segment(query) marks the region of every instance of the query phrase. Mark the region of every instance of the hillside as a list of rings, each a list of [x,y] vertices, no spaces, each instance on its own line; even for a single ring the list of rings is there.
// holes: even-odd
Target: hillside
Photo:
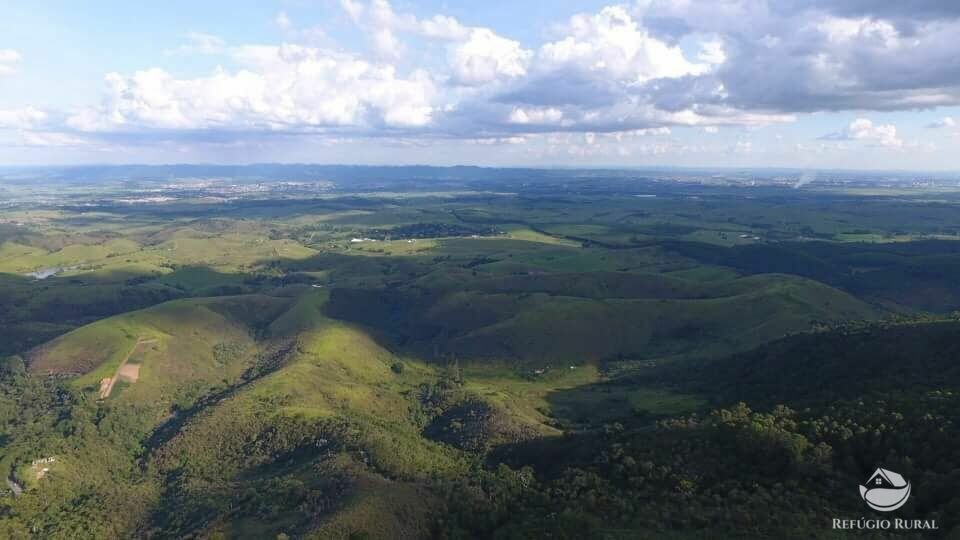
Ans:
[[[905,308],[913,308],[942,313],[960,309],[960,287],[954,277],[960,267],[960,249],[954,241],[915,241],[886,243],[859,243],[797,242],[775,245],[757,245],[722,247],[690,242],[668,242],[663,245],[672,251],[691,257],[703,263],[727,266],[747,274],[756,274],[776,272],[794,274],[818,280],[846,290],[862,298],[875,302],[885,302]]]
[[[689,385],[693,383],[728,402],[737,401],[770,405],[775,403],[820,404],[869,396],[888,396],[894,398],[946,388],[960,387],[960,323],[953,318],[934,322],[906,322],[854,327],[796,336],[764,345],[752,351],[717,361],[687,366],[675,377]]]
[[[59,378],[37,378],[18,370],[15,358],[7,365],[0,412],[13,439],[5,445],[0,466],[27,489],[17,501],[18,524],[29,518],[46,534],[54,537],[85,529],[104,536],[148,535],[159,527],[173,536],[222,533],[251,539],[282,532],[345,536],[362,530],[376,538],[423,537],[434,525],[434,511],[442,502],[427,486],[433,478],[461,476],[490,446],[557,433],[538,412],[521,416],[506,412],[519,398],[506,392],[493,401],[464,386],[459,374],[390,353],[359,328],[323,316],[326,293],[296,287],[278,296],[255,295],[174,301],[79,328],[31,351],[29,370],[45,374],[53,370]],[[135,380],[122,379],[104,400],[95,381],[132,363],[140,367]],[[36,483],[25,465],[37,456],[55,455],[58,465],[50,477]],[[66,520],[58,515],[88,507],[74,498],[80,493],[97,493],[98,504],[114,508],[117,514],[86,511]],[[479,406],[485,415],[463,418],[464,411]],[[25,430],[37,430],[39,437],[24,438]],[[40,385],[25,395],[28,380]],[[49,396],[50,402],[36,402],[38,396]],[[50,418],[47,408],[61,412]],[[18,529],[0,529],[15,536]],[[22,410],[14,421],[13,408]]]
[[[830,527],[832,517],[855,519],[866,515],[855,488],[881,464],[910,478],[914,488],[910,504],[896,513],[899,518],[936,520],[939,530],[925,533],[930,537],[953,537],[960,529],[960,498],[952,487],[960,474],[960,438],[955,427],[960,420],[960,380],[955,363],[958,331],[956,320],[870,325],[790,337],[729,358],[701,364],[669,367],[670,375],[639,377],[621,384],[650,385],[648,377],[711,397],[721,407],[699,414],[675,416],[651,426],[636,416],[624,415],[604,429],[561,439],[539,440],[504,448],[502,457],[515,468],[450,486],[452,531],[531,538],[540,535],[625,538],[642,537],[698,538],[722,536],[732,538],[840,538]],[[899,537],[878,532],[875,537]]]
[[[198,354],[206,357],[217,343],[233,343],[242,348],[250,345],[258,324],[256,317],[268,318],[283,309],[289,301],[285,299],[263,296],[245,296],[229,298],[177,300],[146,309],[104,319],[70,332],[30,351],[26,355],[31,372],[42,373],[101,374],[116,367],[118,359],[126,354],[138,338],[158,340],[162,346],[175,348],[160,355],[165,357],[196,358]]]
[[[879,311],[847,294],[817,282],[789,276],[763,275],[706,284],[676,278],[630,274],[587,273],[563,275],[462,278],[457,286],[424,287],[416,286],[380,290],[360,289],[333,289],[328,311],[332,316],[368,325],[400,346],[426,357],[442,358],[453,355],[469,361],[483,360],[518,361],[534,366],[582,364],[623,357],[646,359],[675,355],[715,354],[745,349],[825,321],[875,318]]]

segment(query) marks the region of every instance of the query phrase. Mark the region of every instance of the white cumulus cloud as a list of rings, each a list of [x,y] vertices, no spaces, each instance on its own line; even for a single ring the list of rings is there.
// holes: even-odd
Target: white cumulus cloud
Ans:
[[[839,140],[862,141],[877,144],[881,146],[893,148],[899,148],[903,146],[903,140],[898,137],[896,125],[890,124],[875,124],[872,120],[865,118],[857,118],[849,123],[844,129],[838,132],[827,135],[821,138],[828,140]]]
[[[353,21],[376,31],[386,29],[397,32],[414,34],[426,38],[447,41],[461,41],[468,38],[471,29],[461,24],[456,18],[440,14],[424,19],[420,19],[412,14],[396,12],[388,0],[372,0],[368,4],[358,0],[340,0],[341,7]]]
[[[394,66],[369,62],[347,54],[296,45],[249,46],[236,49],[232,54],[245,68],[232,72],[220,68],[207,77],[180,79],[157,67],[127,75],[112,73],[106,76],[107,96],[103,105],[88,108],[70,117],[67,122],[70,127],[84,131],[132,130],[144,128],[182,129],[261,129],[279,131],[293,131],[332,127],[415,127],[429,124],[433,113],[434,82],[425,72],[416,71],[405,77],[398,75]]]
[[[413,14],[396,12],[388,0],[371,0],[368,4],[358,0],[341,0],[341,6],[352,20],[363,27],[372,38],[374,51],[383,58],[396,59],[403,46],[396,34],[410,34],[425,39],[449,43],[447,50],[448,61],[455,83],[465,86],[478,86],[502,80],[520,77],[526,74],[528,65],[533,53],[522,48],[519,42],[501,36],[489,28],[465,26],[454,17],[439,14],[426,18],[419,18]]]
[[[533,53],[522,48],[519,42],[505,38],[486,28],[473,28],[467,40],[452,47],[449,53],[449,58],[457,83],[465,85],[482,85],[502,79],[518,78],[527,74],[527,67]]]
[[[574,68],[599,73],[616,80],[633,84],[640,84],[653,79],[668,77],[672,78],[703,73],[709,70],[709,65],[690,62],[678,46],[672,46],[652,36],[621,6],[611,6],[594,15],[581,14],[572,17],[567,26],[568,35],[562,39],[542,45],[538,53],[538,61],[542,69]],[[712,41],[707,54],[712,64],[722,62],[722,44]]]
[[[396,60],[401,56],[404,49],[404,45],[389,28],[383,28],[374,33],[372,38],[375,51],[380,58],[390,60]]]

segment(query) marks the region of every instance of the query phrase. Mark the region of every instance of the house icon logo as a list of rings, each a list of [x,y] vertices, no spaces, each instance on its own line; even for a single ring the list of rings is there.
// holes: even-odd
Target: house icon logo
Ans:
[[[876,511],[887,512],[897,510],[905,504],[911,493],[911,484],[898,473],[882,468],[878,468],[864,485],[859,486],[861,497],[868,506]]]

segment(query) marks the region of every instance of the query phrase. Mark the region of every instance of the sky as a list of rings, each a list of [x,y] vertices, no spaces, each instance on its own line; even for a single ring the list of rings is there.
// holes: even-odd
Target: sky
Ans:
[[[0,165],[115,163],[242,163],[265,162],[599,167],[690,166],[950,170],[960,169],[960,2],[933,0],[641,0],[623,3],[561,0],[416,1],[412,0],[170,0],[165,2],[0,0]]]

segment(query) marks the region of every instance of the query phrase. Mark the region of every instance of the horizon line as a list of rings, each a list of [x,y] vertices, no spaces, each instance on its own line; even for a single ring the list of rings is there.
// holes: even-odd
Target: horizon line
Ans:
[[[139,167],[150,168],[175,167],[241,167],[274,166],[284,167],[295,166],[375,168],[423,168],[444,169],[467,168],[499,170],[515,169],[537,171],[561,170],[582,171],[634,171],[657,170],[702,171],[761,171],[836,172],[885,173],[960,174],[960,169],[909,169],[830,167],[809,167],[762,165],[753,166],[707,165],[698,166],[684,165],[545,165],[482,165],[465,163],[450,165],[422,164],[377,164],[355,163],[291,162],[275,162],[265,161],[230,164],[211,162],[127,163],[85,163],[63,164],[0,164],[0,170],[23,169],[76,169],[100,167],[107,168]]]

